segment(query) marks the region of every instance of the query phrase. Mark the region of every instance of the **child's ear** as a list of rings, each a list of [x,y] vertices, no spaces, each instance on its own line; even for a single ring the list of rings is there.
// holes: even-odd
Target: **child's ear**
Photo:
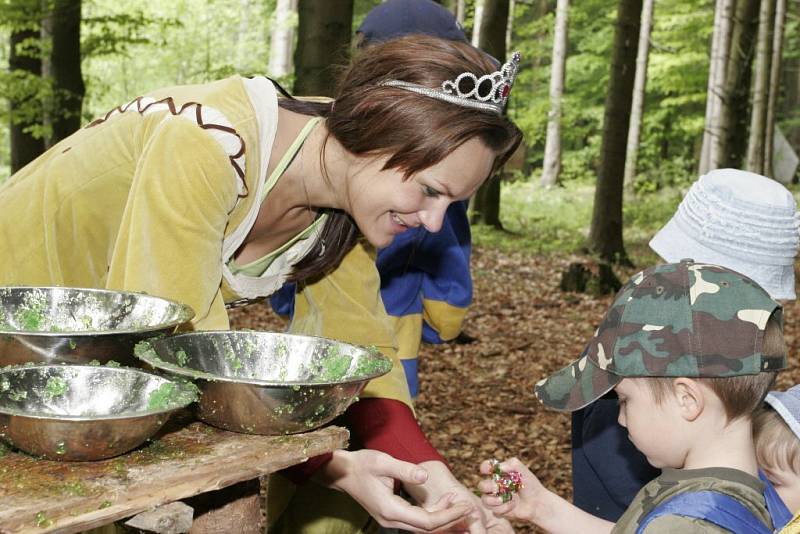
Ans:
[[[673,390],[679,411],[685,420],[691,422],[697,419],[702,413],[705,407],[706,400],[703,389],[698,382],[690,378],[680,377],[673,380]]]

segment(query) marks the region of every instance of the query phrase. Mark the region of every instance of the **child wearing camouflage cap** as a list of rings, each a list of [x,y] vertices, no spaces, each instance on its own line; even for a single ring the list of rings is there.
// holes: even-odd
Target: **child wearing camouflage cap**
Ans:
[[[499,469],[520,473],[523,486],[508,503],[496,495],[499,487],[491,478],[480,483],[484,503],[498,515],[530,521],[549,532],[671,532],[771,532],[789,521],[785,514],[775,517],[782,503],[770,484],[758,472],[752,434],[752,416],[773,383],[777,371],[786,367],[781,306],[752,280],[727,268],[684,260],[679,263],[660,265],[637,274],[621,289],[581,358],[536,385],[536,395],[543,403],[558,410],[573,411],[590,404],[614,388],[620,400],[619,423],[626,427],[631,440],[653,466],[663,469],[663,474],[644,487],[616,524],[591,515],[544,488],[535,476],[515,458],[500,464]],[[480,472],[488,474],[497,467],[484,461]]]

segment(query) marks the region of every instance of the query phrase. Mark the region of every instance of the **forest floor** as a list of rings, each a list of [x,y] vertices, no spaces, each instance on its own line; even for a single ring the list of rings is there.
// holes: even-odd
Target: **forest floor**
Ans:
[[[577,358],[610,303],[612,296],[599,297],[561,292],[558,287],[561,273],[575,257],[564,255],[528,255],[478,247],[473,254],[474,299],[465,323],[465,331],[479,340],[469,345],[423,345],[420,357],[420,394],[415,405],[420,423],[433,443],[449,461],[456,476],[469,487],[474,487],[480,478],[477,469],[481,461],[492,457],[502,459],[517,456],[532,469],[545,486],[571,498],[570,415],[545,409],[533,395],[535,382]],[[789,303],[786,312],[786,338],[788,342],[791,368],[780,376],[778,385],[782,389],[800,381],[798,354],[800,312],[796,303]],[[236,328],[283,329],[283,322],[264,305],[246,307],[233,316]],[[623,284],[635,271],[631,270],[618,274]],[[518,532],[534,532],[529,528],[518,524]]]

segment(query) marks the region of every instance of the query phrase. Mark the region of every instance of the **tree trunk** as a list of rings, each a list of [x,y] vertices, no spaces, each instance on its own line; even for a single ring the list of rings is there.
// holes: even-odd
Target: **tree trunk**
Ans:
[[[509,0],[509,4],[507,22],[506,28],[505,45],[505,50],[509,51],[513,49],[513,35],[514,27],[515,7],[516,3],[515,0]]]
[[[630,119],[631,103],[635,72],[637,47],[642,9],[642,0],[619,0],[611,69],[606,99],[600,164],[594,202],[588,248],[603,259],[615,263],[629,264],[623,241],[622,202],[626,144]]]
[[[800,118],[800,57],[794,57],[785,59],[782,89],[783,98],[781,104],[781,116],[788,117]],[[796,124],[789,127],[788,130],[783,132],[789,142],[795,149],[800,148],[800,124]]]
[[[626,150],[626,161],[624,173],[624,186],[632,188],[637,169],[637,163],[640,134],[646,88],[650,36],[653,17],[654,0],[644,0],[638,46],[635,77],[631,109],[631,115]]]
[[[710,133],[708,126],[710,124],[713,111],[713,100],[710,96],[714,84],[716,63],[714,59],[718,54],[720,34],[718,30],[722,14],[721,4],[725,0],[716,0],[715,4],[713,28],[712,33],[712,40],[709,55],[709,68],[707,84],[707,93],[705,114],[704,121],[704,129],[698,167],[698,174],[703,175],[708,171],[711,142]]]
[[[550,94],[550,108],[548,119],[543,167],[541,181],[541,186],[550,187],[557,183],[561,168],[561,102],[563,93],[566,56],[569,0],[558,0],[556,14],[551,67]]]
[[[714,24],[710,57],[703,141],[698,172],[702,175],[718,166],[719,147],[718,140],[720,133],[718,127],[722,110],[721,93],[725,84],[726,67],[731,35],[731,23],[733,8],[733,0],[716,0]]]
[[[465,20],[466,10],[466,0],[456,0],[456,11],[455,11],[457,22],[463,26]]]
[[[755,39],[758,23],[759,0],[737,0],[732,26],[730,46],[727,61],[724,87],[721,98],[723,104],[719,119],[719,128],[720,132],[718,137],[719,167],[742,168],[746,148],[750,106],[749,102]]]
[[[530,22],[539,20],[548,14],[554,6],[547,0],[534,0],[529,12],[529,18],[524,22]],[[542,54],[538,54],[531,58],[531,69],[535,72],[542,68],[545,62],[546,56]],[[541,30],[532,37],[535,39],[542,39],[546,38],[546,32]],[[534,80],[532,88],[535,92],[539,90],[538,85],[539,81],[535,76],[531,78]]]
[[[81,67],[80,31],[81,21],[81,0],[52,0],[52,9],[43,22],[43,33],[51,42],[50,54],[43,63],[43,75],[52,79],[54,97],[52,103],[46,110],[46,120],[51,129],[50,136],[45,140],[48,148],[78,130],[81,124],[82,103],[85,91]]]
[[[273,14],[273,20],[271,25],[270,48],[270,55],[268,69],[269,74],[276,78],[284,77],[292,71],[292,55],[294,40],[295,15],[297,11],[297,0],[277,0],[276,8]]]
[[[27,129],[42,123],[42,109],[36,97],[35,93],[25,90],[9,96],[10,138],[10,153],[11,173],[14,173],[44,152],[45,148],[44,140],[40,137],[35,137]],[[41,76],[41,62],[40,51],[34,47],[24,45],[40,38],[40,30],[38,22],[35,28],[23,29],[12,32],[10,36],[9,70],[11,75],[17,78]],[[30,89],[30,84],[26,83],[19,88]]]
[[[722,129],[722,121],[726,114],[725,108],[729,103],[724,91],[726,87],[726,68],[730,51],[730,47],[734,6],[734,0],[721,0],[717,7],[722,10],[719,29],[720,34],[718,52],[712,59],[715,64],[714,70],[715,74],[713,84],[709,83],[710,91],[707,97],[711,102],[711,118],[706,124],[707,139],[709,144],[708,149],[707,171],[719,168],[725,155],[721,150],[723,144],[721,141],[726,134]]]
[[[486,1],[491,2],[495,0],[475,0],[474,3],[473,31],[471,37],[471,43],[476,47],[480,47],[481,35],[481,28],[483,21],[484,2]]]
[[[774,177],[773,166],[773,151],[777,101],[780,88],[781,62],[782,58],[784,29],[786,10],[786,0],[776,0],[773,31],[772,54],[770,71],[769,88],[765,128],[764,149],[764,176]]]
[[[476,19],[474,32],[481,37],[476,46],[504,63],[506,54],[505,46],[506,40],[506,34],[509,12],[509,0],[482,0],[482,13],[480,19]],[[499,178],[492,178],[482,185],[472,201],[472,223],[479,222],[499,228],[503,228],[500,219],[500,192],[501,184]]]
[[[294,85],[294,93],[306,96],[333,96],[335,81],[335,67],[346,63],[351,40],[353,11],[353,0],[300,0],[298,6],[298,38],[294,58],[296,79]]]
[[[761,175],[764,171],[764,158],[765,134],[770,66],[771,27],[773,23],[774,5],[774,0],[762,0],[759,15],[759,23],[755,70],[755,77],[752,95],[752,108],[747,153],[747,170]]]

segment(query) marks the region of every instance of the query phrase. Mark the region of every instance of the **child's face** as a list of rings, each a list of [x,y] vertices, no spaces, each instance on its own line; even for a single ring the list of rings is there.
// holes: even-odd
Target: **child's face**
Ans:
[[[762,467],[767,477],[773,484],[777,492],[790,511],[794,514],[800,511],[800,475],[789,469],[771,468]]]
[[[619,424],[628,429],[628,436],[636,448],[646,456],[649,463],[658,468],[670,467],[675,468],[682,468],[685,460],[686,451],[679,438],[683,435],[680,428],[682,419],[677,411],[675,397],[668,395],[658,404],[644,378],[625,378],[615,388],[619,401]]]

